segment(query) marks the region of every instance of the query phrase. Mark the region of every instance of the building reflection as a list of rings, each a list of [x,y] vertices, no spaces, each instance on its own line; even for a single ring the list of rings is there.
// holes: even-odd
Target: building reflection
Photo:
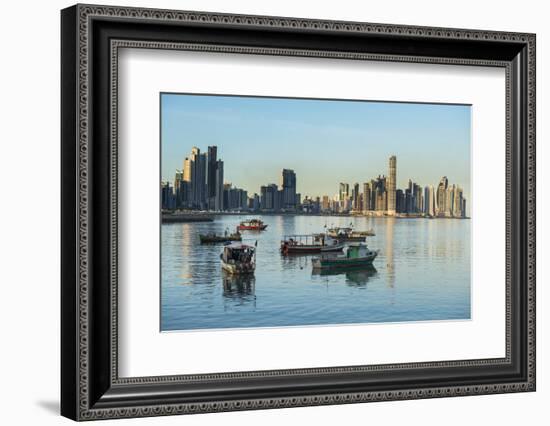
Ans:
[[[394,260],[394,241],[393,241],[395,221],[396,221],[395,217],[387,217],[386,220],[386,233],[385,237],[386,241],[384,252],[386,258],[387,280],[387,286],[391,288],[395,287],[395,282],[396,278]]]
[[[221,233],[219,226],[212,226],[212,223],[199,224],[199,226],[191,226],[194,224],[185,223],[181,225],[181,230],[177,234],[177,243],[180,249],[179,255],[176,258],[181,268],[179,276],[181,280],[179,284],[186,285],[194,285],[200,282],[204,282],[203,278],[213,277],[220,268],[219,256],[221,252],[220,245],[208,244],[203,245],[199,244],[199,234],[216,233]],[[207,287],[213,290],[216,288],[216,284],[212,282]]]
[[[179,241],[175,241],[180,247],[181,253],[176,258],[179,262],[181,269],[179,276],[182,281],[179,283],[185,285],[190,285],[194,276],[194,264],[185,260],[190,259],[193,244],[194,228],[188,223],[181,224],[175,224],[171,226],[180,226],[180,231],[174,234],[179,235]]]

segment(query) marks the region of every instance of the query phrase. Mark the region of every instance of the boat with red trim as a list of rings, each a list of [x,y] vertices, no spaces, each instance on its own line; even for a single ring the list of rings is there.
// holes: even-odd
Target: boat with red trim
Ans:
[[[247,230],[261,231],[266,229],[268,225],[259,219],[252,219],[243,221],[238,225],[237,229],[238,231]]]

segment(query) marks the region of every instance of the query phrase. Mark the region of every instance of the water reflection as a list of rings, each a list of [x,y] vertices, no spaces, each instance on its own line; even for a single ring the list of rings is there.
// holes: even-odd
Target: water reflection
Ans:
[[[255,295],[255,278],[253,274],[239,275],[229,274],[222,270],[223,296],[231,298],[240,298],[247,297]]]
[[[295,254],[284,255],[280,254],[281,263],[282,267],[286,269],[296,269],[301,270],[306,269],[311,267],[310,259],[315,256],[319,256],[319,254],[313,254],[300,254],[294,255]]]
[[[223,272],[220,266],[221,245],[200,245],[198,234],[211,232],[222,233],[226,229],[233,229],[241,221],[255,216],[220,215],[214,221],[188,224],[163,224],[161,230],[161,330],[177,330],[349,323],[451,319],[470,319],[470,220],[440,220],[352,217],[279,216],[267,215],[260,218],[269,225],[266,231],[259,233],[243,232],[243,242],[254,245],[258,241],[256,270],[253,276],[232,276]],[[319,233],[327,226],[348,226],[351,221],[356,230],[374,229],[376,235],[367,238],[368,248],[380,250],[371,269],[349,270],[312,274],[312,258],[316,256],[280,256],[280,242],[284,235]]]
[[[371,265],[370,266],[340,270],[314,270],[311,275],[318,275],[324,277],[344,276],[346,284],[353,287],[366,287],[367,283],[371,277],[376,276],[378,272],[375,267]]]
[[[385,237],[385,248],[384,253],[386,258],[387,278],[387,283],[388,287],[393,288],[395,285],[395,268],[393,256],[394,250],[394,244],[393,240],[395,221],[396,219],[392,217],[387,218]]]

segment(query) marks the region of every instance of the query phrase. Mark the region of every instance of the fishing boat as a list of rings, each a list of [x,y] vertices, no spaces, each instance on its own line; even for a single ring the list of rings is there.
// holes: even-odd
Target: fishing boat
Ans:
[[[378,250],[370,250],[365,243],[359,243],[357,244],[351,244],[347,246],[343,254],[328,254],[312,259],[312,265],[314,270],[325,270],[350,268],[367,267],[372,265],[372,263],[378,254]]]
[[[238,230],[234,233],[229,234],[227,229],[223,235],[218,235],[214,233],[203,234],[199,234],[200,244],[206,244],[223,243],[235,241],[241,241],[242,237]]]
[[[264,222],[259,219],[249,219],[251,220],[242,221],[237,228],[238,231],[245,230],[252,230],[259,231],[264,230],[266,229],[268,225],[263,223]]]
[[[281,243],[281,251],[283,255],[294,254],[325,253],[326,252],[335,252],[343,250],[345,244],[324,234],[309,234],[305,235],[286,235]]]
[[[375,234],[372,229],[365,231],[358,231],[354,230],[352,226],[348,227],[334,227],[327,230],[327,233],[330,237],[344,241],[349,241],[364,242],[367,236],[374,236]]]
[[[237,242],[233,242],[225,246],[222,253],[220,255],[222,269],[230,274],[253,274],[255,269],[256,261],[256,247]]]

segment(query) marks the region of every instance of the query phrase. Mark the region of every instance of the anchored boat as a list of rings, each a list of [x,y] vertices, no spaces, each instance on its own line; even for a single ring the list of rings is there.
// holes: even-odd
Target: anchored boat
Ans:
[[[357,231],[351,227],[334,227],[327,230],[327,235],[333,238],[338,239],[342,241],[350,241],[363,242],[366,240],[366,236],[374,236],[375,234],[373,230],[361,231]]]
[[[266,229],[268,225],[263,223],[264,222],[259,219],[252,219],[250,220],[242,221],[237,228],[238,231],[245,230],[254,230],[259,231],[264,230]]]
[[[283,255],[294,254],[303,254],[316,253],[335,252],[340,251],[344,248],[345,244],[324,234],[308,234],[306,235],[292,235],[284,236],[284,239],[281,243],[281,251]]]
[[[230,234],[229,235],[227,229],[223,235],[218,235],[214,233],[204,234],[199,234],[200,244],[204,244],[223,243],[235,241],[241,241],[242,237],[238,230],[234,233]]]
[[[328,254],[312,259],[312,265],[314,270],[324,270],[350,268],[354,268],[371,266],[378,254],[378,250],[370,250],[366,244],[358,243],[358,244],[349,244],[343,254]]]
[[[222,269],[230,274],[253,274],[255,270],[256,260],[256,248],[252,246],[237,242],[234,242],[225,246],[223,251],[220,255]]]

